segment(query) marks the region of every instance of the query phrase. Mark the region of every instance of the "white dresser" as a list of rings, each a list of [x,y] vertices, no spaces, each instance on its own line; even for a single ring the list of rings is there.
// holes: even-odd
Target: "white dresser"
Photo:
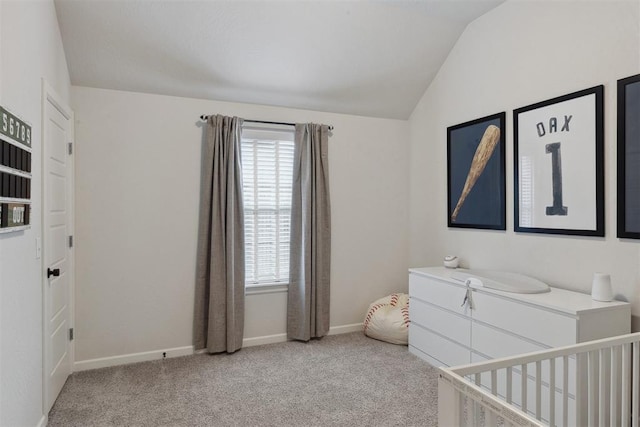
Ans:
[[[521,294],[494,290],[486,288],[471,290],[466,301],[467,289],[465,284],[450,277],[455,270],[441,267],[409,269],[410,320],[409,339],[409,350],[435,366],[454,366],[488,359],[508,356],[623,334],[630,332],[631,307],[629,303],[615,301],[606,303],[592,300],[590,295],[551,287],[551,292],[536,294]]]
[[[409,351],[435,366],[454,366],[574,344],[581,342],[629,333],[631,320],[631,308],[629,303],[615,301],[609,303],[593,301],[590,295],[554,288],[550,292],[535,294],[522,294],[499,291],[486,288],[474,289],[450,277],[455,270],[442,267],[409,269],[410,320],[409,337]],[[570,394],[575,394],[575,360],[570,360]]]

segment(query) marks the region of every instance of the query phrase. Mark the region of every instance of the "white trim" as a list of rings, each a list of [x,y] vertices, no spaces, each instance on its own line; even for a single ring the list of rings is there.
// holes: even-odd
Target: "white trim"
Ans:
[[[281,334],[269,335],[265,336],[246,338],[243,339],[243,347],[249,347],[263,345],[268,344],[279,343],[288,341],[286,332]]]
[[[41,418],[36,426],[37,427],[46,427],[48,423],[48,414],[44,414]]]
[[[193,346],[186,346],[167,349],[160,349],[151,351],[99,358],[75,362],[73,366],[75,372],[121,365],[163,359],[163,353],[165,353],[167,358],[180,357],[194,354],[194,350]]]
[[[354,323],[356,324],[351,324],[338,326],[330,327],[329,334],[327,335],[334,335],[346,333],[357,332],[362,332],[364,327],[363,323]]]
[[[162,349],[151,351],[122,355],[78,361],[73,364],[73,371],[76,372],[88,370],[121,365],[162,359],[165,352],[167,358],[186,356],[196,354],[206,353],[206,349],[194,351],[194,346],[185,346],[168,349]],[[287,341],[287,337],[286,333],[277,334],[243,339],[243,347],[249,347],[261,345],[285,342]],[[353,332],[362,331],[363,327],[362,323],[353,324],[331,327],[329,331],[328,335],[334,335]]]
[[[285,141],[294,141],[295,131],[295,126],[279,124],[267,124],[255,123],[249,124],[243,123],[242,128],[242,139],[252,140],[255,139],[264,139],[268,140],[277,139]]]
[[[72,246],[67,245],[69,256],[71,270],[70,279],[69,297],[70,309],[70,328],[75,329],[75,272],[76,270],[75,257],[77,242],[75,228],[75,173],[76,167],[75,159],[76,151],[75,128],[75,112],[70,110],[70,121],[71,125],[69,130],[70,134],[68,143],[71,143],[72,149],[70,153],[68,151],[68,159],[70,167],[70,174],[69,178],[70,182],[69,207],[69,216],[70,222],[68,225],[68,237],[73,236]],[[74,372],[73,368],[75,360],[75,337],[70,343],[71,372]],[[40,153],[44,153],[43,149]]]
[[[61,101],[62,98],[44,78],[42,78],[42,83],[43,89],[47,89],[43,92],[46,94],[46,101],[50,102],[67,120],[73,120],[73,111]]]
[[[243,340],[243,347],[249,347],[268,344],[279,343],[288,341],[286,332],[285,333],[277,334],[257,337],[245,338]],[[353,324],[330,327],[328,335],[334,335],[346,333],[362,331],[363,329],[363,323],[356,323],[358,324]]]
[[[245,296],[264,294],[279,293],[288,293],[288,284],[279,284],[273,283],[275,284],[248,285],[245,285]]]

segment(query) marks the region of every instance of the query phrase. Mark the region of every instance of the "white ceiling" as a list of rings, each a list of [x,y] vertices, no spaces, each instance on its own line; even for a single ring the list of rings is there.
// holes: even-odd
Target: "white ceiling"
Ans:
[[[247,103],[262,104],[377,117],[407,119],[468,23],[505,0],[495,0],[279,1],[109,0],[54,0],[73,85]]]

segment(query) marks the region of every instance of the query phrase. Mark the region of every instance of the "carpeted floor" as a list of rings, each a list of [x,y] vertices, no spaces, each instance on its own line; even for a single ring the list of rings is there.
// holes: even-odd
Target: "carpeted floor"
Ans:
[[[291,342],[246,348],[232,355],[197,355],[75,373],[68,380],[50,413],[48,426],[346,426],[437,426],[437,371],[408,352],[407,347],[388,344],[365,337],[361,332],[330,336],[307,343]]]

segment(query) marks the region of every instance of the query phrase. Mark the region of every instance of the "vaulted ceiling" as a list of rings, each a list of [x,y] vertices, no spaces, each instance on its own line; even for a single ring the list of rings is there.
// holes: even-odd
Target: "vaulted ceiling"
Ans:
[[[468,23],[499,4],[504,0],[480,0],[294,1],[258,0],[250,1],[141,0],[54,0],[73,85],[256,104],[262,104],[377,117],[407,119]]]

